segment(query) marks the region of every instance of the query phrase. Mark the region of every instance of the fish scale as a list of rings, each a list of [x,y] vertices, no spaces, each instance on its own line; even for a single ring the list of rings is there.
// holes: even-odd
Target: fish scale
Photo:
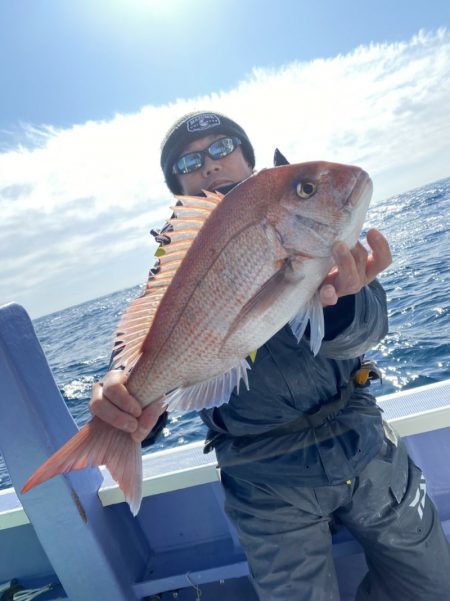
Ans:
[[[158,374],[167,369],[171,374],[172,388],[211,378],[225,368],[229,368],[236,364],[236,352],[234,348],[228,357],[220,352],[221,343],[226,336],[230,325],[237,318],[241,306],[247,302],[273,273],[275,269],[274,260],[267,254],[271,251],[267,238],[262,228],[253,227],[248,230],[244,230],[224,249],[211,265],[205,264],[195,290],[164,347],[151,369],[153,374]],[[162,394],[161,387],[154,388],[151,381],[147,383],[140,373],[149,371],[149,365],[138,366],[129,378],[128,387],[144,404],[148,399],[153,400]],[[246,356],[253,348],[240,350],[241,355]],[[243,337],[249,339],[251,344],[254,337],[244,333]],[[140,381],[136,386],[134,380],[138,377]],[[150,346],[152,342],[150,337],[147,342]],[[162,381],[157,376],[154,380]]]

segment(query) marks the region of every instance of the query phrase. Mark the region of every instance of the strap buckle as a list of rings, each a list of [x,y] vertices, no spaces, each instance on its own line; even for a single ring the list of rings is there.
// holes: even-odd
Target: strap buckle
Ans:
[[[382,383],[382,373],[374,361],[366,360],[362,362],[361,366],[354,375],[354,380],[357,385],[362,386],[367,386],[371,381],[378,380]]]

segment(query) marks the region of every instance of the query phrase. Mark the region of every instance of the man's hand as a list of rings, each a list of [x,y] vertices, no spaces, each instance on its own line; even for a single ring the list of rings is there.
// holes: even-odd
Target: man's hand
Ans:
[[[359,241],[351,251],[344,242],[337,242],[333,248],[333,255],[336,265],[325,279],[320,288],[319,294],[323,306],[335,305],[340,297],[359,292],[365,285],[369,283],[391,264],[392,258],[388,242],[378,230],[372,228],[367,234],[367,242],[372,252],[370,254]]]
[[[98,383],[93,386],[89,407],[92,414],[114,427],[129,433],[134,440],[139,443],[146,438],[148,434],[166,408],[163,397],[142,409],[138,401],[130,395],[126,387],[127,375],[123,370],[113,370],[106,373],[102,383]]]

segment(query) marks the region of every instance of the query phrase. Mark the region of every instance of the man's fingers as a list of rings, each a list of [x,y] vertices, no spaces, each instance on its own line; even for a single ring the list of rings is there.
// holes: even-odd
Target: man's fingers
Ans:
[[[341,296],[357,292],[363,284],[361,284],[361,279],[354,256],[346,244],[342,242],[337,242],[333,248],[333,256],[336,262],[337,270],[337,274],[334,283],[333,282],[337,295]]]
[[[354,260],[359,282],[358,283],[361,287],[361,284],[364,285],[368,282],[366,280],[367,278],[366,269],[368,258],[368,252],[366,248],[358,241],[355,246],[351,251]]]
[[[319,292],[322,306],[335,305],[339,297],[357,293],[392,263],[392,258],[388,242],[382,234],[376,229],[370,229],[367,235],[367,239],[371,252],[370,256],[365,247],[359,242],[350,250],[344,242],[338,242],[334,244],[332,251],[336,265],[324,280]]]
[[[330,284],[325,284],[320,287],[319,293],[320,301],[323,307],[334,305],[337,303],[338,299],[334,286]]]
[[[103,395],[120,410],[137,418],[141,415],[142,410],[138,401],[129,393],[124,384],[119,382],[108,385],[103,384]]]
[[[126,387],[127,377],[126,373],[122,370],[111,370],[105,374],[102,382],[103,392],[103,396],[121,410],[135,417],[140,417],[142,409],[139,403],[128,391]]]
[[[140,416],[142,411],[138,401],[131,396],[126,389],[125,384],[127,379],[125,374],[121,371],[111,371],[106,374],[102,382],[93,386],[91,399],[89,404],[90,412],[112,426],[127,432],[134,432],[138,427],[138,422],[136,418]]]
[[[165,397],[160,397],[162,398],[152,403],[143,409],[142,413],[138,421],[138,429],[132,434],[132,438],[137,442],[142,442],[153,428],[156,424],[161,414],[166,410],[167,406],[164,401]]]
[[[367,240],[372,252],[372,253],[367,262],[366,273],[367,282],[370,282],[377,277],[377,275],[387,268],[392,262],[392,256],[389,245],[385,237],[376,229],[371,229],[367,234]]]
[[[122,411],[109,401],[107,401],[102,397],[97,399],[93,396],[89,405],[91,413],[113,427],[126,432],[134,432],[138,426],[138,420],[131,415]]]
[[[127,375],[122,371],[117,370],[106,373],[103,382],[93,386],[92,395],[90,406],[91,413],[110,425],[123,431],[131,433],[132,439],[139,443],[146,438],[157,422],[159,417],[166,409],[167,405],[164,396],[142,409],[138,402],[128,391],[126,387]]]

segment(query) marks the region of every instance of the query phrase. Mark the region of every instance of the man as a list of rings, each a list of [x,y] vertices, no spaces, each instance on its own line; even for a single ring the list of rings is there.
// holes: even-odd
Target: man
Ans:
[[[433,505],[427,497],[422,516],[412,504],[423,478],[419,469],[408,458],[403,444],[385,424],[364,379],[355,384],[355,374],[361,375],[361,357],[388,332],[385,294],[375,278],[392,262],[388,243],[376,229],[366,234],[371,254],[359,243],[350,251],[343,242],[335,245],[332,252],[337,266],[320,287],[320,299],[324,307],[325,335],[319,354],[313,357],[305,336],[298,344],[287,325],[258,350],[249,375],[251,388],[232,395],[228,404],[201,413],[210,430],[208,448],[215,447],[222,474],[227,512],[235,525],[248,558],[251,575],[261,601],[336,601],[339,597],[331,550],[330,522],[342,522],[363,545],[370,571],[359,587],[357,599],[383,601],[442,601],[450,599],[450,552]],[[200,195],[202,190],[228,190],[252,174],[255,164],[254,150],[245,132],[236,122],[218,113],[198,112],[185,115],[172,126],[162,144],[161,165],[169,188],[173,193]],[[118,369],[107,373],[101,386],[95,385],[90,407],[93,414],[120,429],[128,431],[134,440],[142,442],[164,411],[163,400],[142,410],[126,389],[126,375]],[[286,161],[279,152],[277,162]]]

